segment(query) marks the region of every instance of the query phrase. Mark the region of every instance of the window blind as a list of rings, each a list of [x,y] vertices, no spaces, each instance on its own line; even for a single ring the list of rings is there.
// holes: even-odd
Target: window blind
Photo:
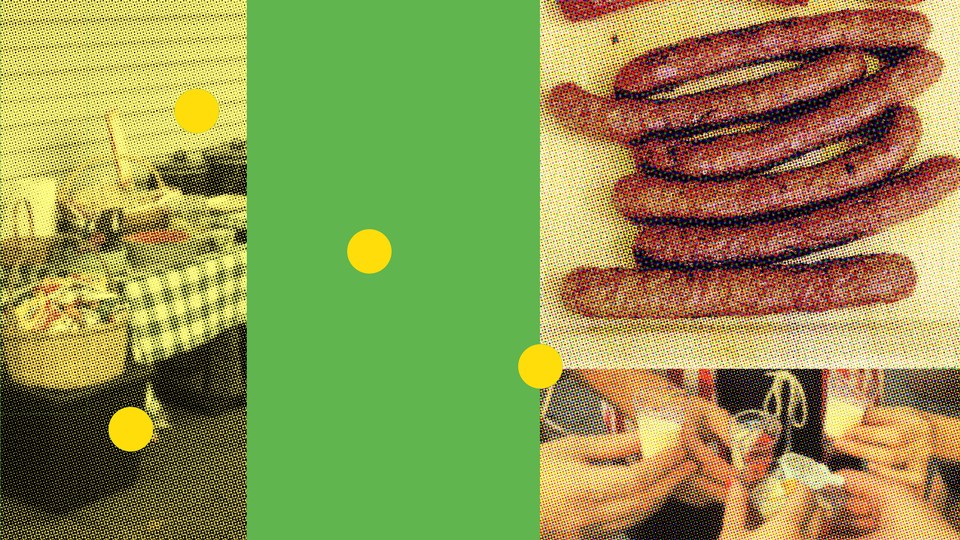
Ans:
[[[216,2],[189,0],[149,2],[125,0],[57,0],[41,2],[6,0],[0,3],[0,179],[11,180],[34,176],[50,176],[62,179],[83,162],[111,152],[104,114],[113,107],[119,110],[132,154],[153,159],[180,149],[195,150],[246,135],[246,2],[227,0]],[[180,129],[172,110],[179,95],[192,88],[204,88],[218,99],[220,110],[217,125],[203,134],[193,134]]]

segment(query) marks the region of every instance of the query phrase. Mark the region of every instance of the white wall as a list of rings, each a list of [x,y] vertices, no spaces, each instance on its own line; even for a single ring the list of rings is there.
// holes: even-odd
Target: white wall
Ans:
[[[132,154],[149,157],[184,149],[197,149],[235,137],[246,137],[246,2],[237,0],[204,1],[198,0],[147,1],[119,0],[5,0],[0,3],[0,176],[4,181],[39,175],[63,178],[78,165],[94,156],[111,152],[103,114],[110,108],[119,107]],[[212,130],[199,135],[182,131],[172,114],[175,101],[183,91],[198,87],[211,91],[220,103],[220,118]]]

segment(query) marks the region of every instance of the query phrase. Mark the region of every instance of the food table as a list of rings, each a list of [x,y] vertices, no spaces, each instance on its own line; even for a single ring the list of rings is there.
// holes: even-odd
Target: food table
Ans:
[[[93,157],[73,169],[68,178],[29,182],[0,194],[5,219],[0,234],[0,320],[2,365],[0,369],[4,396],[2,451],[6,466],[0,469],[4,493],[20,497],[48,510],[67,511],[130,486],[139,475],[139,452],[124,452],[112,443],[107,429],[115,412],[128,407],[142,408],[151,416],[155,431],[170,426],[161,401],[209,413],[245,404],[246,242],[246,154],[244,141],[235,140],[203,150],[201,160],[173,159],[160,162],[130,154],[119,113],[114,110],[105,114],[112,153]],[[223,396],[216,387],[228,382],[243,395]],[[202,371],[199,385],[192,380]]]
[[[202,411],[209,396],[210,365],[230,362],[233,378],[245,379],[245,343],[231,355],[209,347],[236,333],[245,335],[247,251],[244,245],[206,255],[178,269],[136,269],[129,267],[113,278],[129,313],[127,368],[119,378],[90,387],[68,390],[54,390],[18,385],[3,377],[5,400],[3,423],[5,456],[18,467],[4,467],[3,490],[52,511],[67,511],[133,484],[138,473],[139,455],[118,451],[107,439],[106,423],[117,407],[142,406],[151,416],[157,429],[170,425],[160,401],[154,396],[153,385],[163,383],[165,388],[178,386],[171,378],[183,373],[165,369],[166,381],[158,380],[159,367],[177,357],[191,358],[195,368],[206,370],[206,395],[186,396],[186,401]],[[63,269],[37,267],[0,270],[0,304],[47,276],[66,273]]]
[[[205,352],[225,334],[246,325],[246,284],[247,252],[245,248],[221,254],[182,268],[160,272],[147,272],[131,276],[122,282],[123,296],[130,306],[131,313],[130,332],[132,356],[135,363],[157,366],[163,362],[176,360],[181,368],[185,361],[206,370],[203,380],[205,397],[210,397],[211,363],[201,358],[199,362],[186,355],[192,351]],[[230,351],[213,349],[225,355],[235,376],[245,373],[245,342],[239,354],[230,359]],[[157,383],[171,383],[170,376],[189,375],[183,370],[163,370],[164,378]],[[162,412],[149,392],[147,398],[148,412],[158,413],[163,424]],[[207,409],[209,405],[202,400],[195,408]],[[176,388],[178,384],[165,384],[164,388]]]
[[[187,353],[213,340],[222,333],[246,323],[246,280],[247,252],[245,246],[208,255],[189,265],[171,269],[126,269],[114,278],[130,311],[130,345],[133,361],[138,364],[154,366],[179,354]],[[4,304],[14,295],[52,273],[57,273],[56,268],[32,268],[0,269],[0,304]]]

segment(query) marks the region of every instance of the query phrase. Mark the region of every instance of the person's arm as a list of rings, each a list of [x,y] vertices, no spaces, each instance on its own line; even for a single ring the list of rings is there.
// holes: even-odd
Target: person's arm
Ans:
[[[960,462],[960,419],[923,411],[922,414],[933,429],[934,439],[934,445],[933,452],[936,457],[945,460]]]
[[[679,387],[648,369],[586,369],[582,370],[574,370],[574,374],[589,385],[617,408],[622,414],[633,417],[634,401],[638,392],[642,392],[647,396],[661,396],[665,399],[681,399],[686,395]]]
[[[581,370],[574,374],[589,385],[624,414],[632,418],[634,414],[634,401],[637,395],[642,393],[646,399],[661,400],[665,403],[673,402],[683,407],[687,418],[687,426],[694,435],[687,438],[687,450],[699,466],[699,471],[676,492],[678,500],[696,507],[722,501],[733,472],[730,465],[718,455],[711,443],[716,440],[729,447],[729,414],[718,406],[686,392],[665,378],[648,369],[608,369],[604,370]]]

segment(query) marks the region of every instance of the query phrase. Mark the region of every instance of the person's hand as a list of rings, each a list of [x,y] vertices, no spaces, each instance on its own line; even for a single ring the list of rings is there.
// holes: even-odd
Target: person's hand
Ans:
[[[915,410],[907,407],[876,407],[868,410],[860,424],[847,431],[842,438],[833,442],[839,451],[856,458],[866,460],[868,470],[883,477],[904,483],[921,491],[926,485],[928,473],[928,462],[933,451],[933,429],[924,417]]]
[[[676,499],[688,505],[701,506],[723,502],[726,496],[727,489],[733,479],[734,472],[730,464],[718,455],[716,448],[721,445],[730,446],[730,414],[715,404],[695,396],[684,396],[686,415],[683,438],[689,457],[698,463],[699,470],[680,486],[676,494]]]
[[[600,461],[617,459],[635,455],[640,449],[640,440],[637,431],[609,435],[587,436],[569,436],[540,445],[540,503],[541,537],[552,539],[572,539],[597,537],[602,533],[621,531],[643,520],[656,511],[680,483],[694,473],[697,467],[694,462],[686,458],[685,450],[680,446],[665,450],[655,456],[626,465],[598,465]]]
[[[721,534],[718,540],[800,540],[819,537],[824,518],[822,511],[818,509],[813,495],[808,488],[799,483],[780,511],[757,528],[750,530],[749,525],[750,521],[749,498],[747,491],[741,482],[735,480],[730,487],[725,509]]]
[[[933,538],[940,540],[960,540],[960,536],[950,526],[946,520],[924,501],[907,485],[870,473],[846,470],[839,473],[844,477],[844,490],[852,497],[846,506],[855,514],[863,516],[868,513],[873,516],[871,526],[859,526],[860,532],[842,531],[832,532],[829,537],[862,540],[891,540]]]

